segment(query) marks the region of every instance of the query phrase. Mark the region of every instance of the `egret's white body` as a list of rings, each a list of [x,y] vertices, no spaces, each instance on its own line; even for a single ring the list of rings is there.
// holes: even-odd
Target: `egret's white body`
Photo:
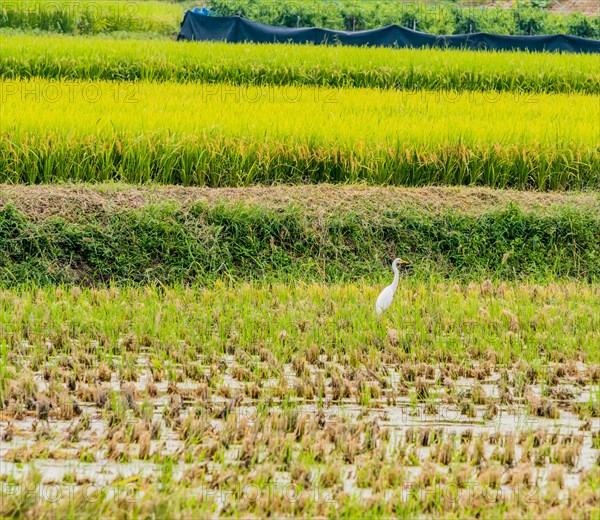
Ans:
[[[392,269],[394,273],[394,278],[392,284],[383,289],[376,301],[376,310],[377,316],[380,316],[382,312],[388,308],[391,304],[399,282],[399,274],[398,265],[402,263],[406,264],[407,262],[397,257],[392,264]]]

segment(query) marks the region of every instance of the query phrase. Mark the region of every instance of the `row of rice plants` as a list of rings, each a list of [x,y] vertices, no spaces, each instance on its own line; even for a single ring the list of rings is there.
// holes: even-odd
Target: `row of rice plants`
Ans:
[[[416,185],[439,184],[476,184],[500,187],[551,189],[598,187],[600,159],[597,132],[600,108],[596,97],[586,95],[431,92],[293,87],[238,87],[226,85],[19,80],[2,82],[3,128],[0,144],[0,168],[3,182],[51,182],[66,180],[96,181],[114,179],[130,181],[239,186],[259,183],[346,182],[366,181],[371,183]]]
[[[219,136],[184,136],[153,134],[137,136],[116,133],[112,134],[64,137],[51,133],[40,135],[29,133],[4,134],[0,138],[0,181],[7,183],[110,182],[181,184],[187,186],[236,187],[256,185],[320,183],[362,183],[403,186],[452,185],[544,190],[595,189],[600,188],[600,147],[589,148],[572,146],[559,147],[480,145],[467,146],[458,144],[423,149],[417,146],[369,147],[354,150],[333,144],[325,146],[289,143],[282,141],[232,138]]]
[[[222,82],[240,85],[313,85],[337,87],[356,87],[441,90],[482,90],[560,93],[572,92],[600,94],[600,76],[596,57],[589,55],[536,54],[515,52],[489,53],[466,51],[436,50],[382,49],[288,45],[269,45],[209,43],[183,43],[159,41],[138,41],[97,38],[75,38],[58,35],[45,36],[5,35],[0,52],[0,77],[7,79],[41,77],[49,79],[138,80],[189,82]]]
[[[325,286],[320,284],[215,284],[211,287],[71,288],[64,286],[5,290],[0,301],[0,315],[7,336],[14,340],[14,350],[22,355],[8,356],[21,372],[30,370],[28,356],[18,352],[37,353],[34,359],[42,360],[49,355],[70,355],[72,349],[82,348],[93,362],[122,366],[131,354],[147,356],[159,366],[176,368],[183,359],[193,365],[214,355],[232,354],[235,348],[237,362],[244,363],[239,350],[253,356],[265,345],[278,363],[291,363],[296,357],[314,359],[314,350],[330,359],[338,359],[341,366],[365,364],[376,370],[386,365],[402,370],[402,361],[465,365],[464,375],[474,370],[473,361],[498,364],[529,363],[528,379],[544,379],[552,374],[542,365],[549,361],[595,363],[600,362],[600,349],[594,348],[599,336],[594,310],[600,304],[598,292],[593,285],[580,282],[549,283],[543,286],[526,283],[489,283],[456,284],[452,281],[425,281],[408,279],[401,284],[394,304],[385,320],[377,320],[370,304],[377,296],[378,287],[362,283]],[[90,348],[89,343],[101,337],[103,348]],[[386,334],[388,327],[396,329],[396,335]],[[51,337],[55,344],[49,349],[46,343]]]

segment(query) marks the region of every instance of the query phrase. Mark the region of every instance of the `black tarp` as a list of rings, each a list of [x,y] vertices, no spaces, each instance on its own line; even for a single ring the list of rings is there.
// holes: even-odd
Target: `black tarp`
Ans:
[[[365,46],[409,48],[461,48],[474,50],[543,51],[579,53],[600,53],[600,41],[565,35],[519,36],[508,36],[483,33],[443,36],[423,33],[396,25],[392,25],[372,30],[356,31],[338,31],[313,27],[309,28],[292,28],[271,26],[246,19],[238,16],[226,17],[205,16],[188,11],[184,17],[177,40],[206,41],[223,41],[233,43],[257,43],[336,44],[354,46]]]

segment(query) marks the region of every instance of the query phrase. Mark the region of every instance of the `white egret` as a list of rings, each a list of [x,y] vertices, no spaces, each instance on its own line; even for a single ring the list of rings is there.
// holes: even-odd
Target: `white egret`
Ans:
[[[410,263],[400,258],[396,258],[392,264],[392,269],[394,273],[394,278],[392,284],[383,289],[377,299],[376,304],[376,312],[378,316],[391,305],[393,298],[399,282],[399,274],[398,265],[402,264],[406,264]]]

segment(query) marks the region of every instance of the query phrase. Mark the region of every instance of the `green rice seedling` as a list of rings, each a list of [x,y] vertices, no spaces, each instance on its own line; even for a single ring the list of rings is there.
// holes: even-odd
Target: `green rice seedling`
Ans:
[[[58,35],[36,36],[3,34],[0,52],[0,78],[11,79],[38,77],[49,79],[133,81],[156,81],[226,83],[244,86],[255,85],[306,86],[445,91],[484,91],[511,92],[527,99],[526,93],[600,93],[600,77],[595,56],[508,52],[492,53],[445,50],[381,49],[284,45],[230,44],[211,42],[194,43],[142,41],[100,38],[75,38]],[[132,90],[122,92],[123,97],[132,96]]]
[[[344,352],[364,352],[371,342],[371,335],[385,335],[385,324],[377,322],[369,302],[376,297],[378,285],[350,284],[327,286],[312,284],[281,285],[241,284],[233,286],[218,283],[210,288],[185,289],[175,288],[145,294],[138,288],[124,288],[116,298],[89,309],[79,301],[57,298],[51,289],[42,289],[46,299],[43,305],[36,303],[35,291],[23,290],[5,291],[0,306],[0,316],[7,327],[16,326],[26,316],[33,321],[43,323],[47,313],[61,317],[59,322],[47,323],[46,327],[58,328],[66,320],[79,324],[71,333],[75,338],[82,334],[93,335],[102,330],[102,322],[126,331],[133,325],[143,326],[153,320],[159,310],[163,313],[164,325],[154,338],[159,345],[169,345],[175,335],[199,345],[199,355],[204,355],[223,342],[216,330],[203,324],[203,317],[217,312],[222,322],[228,325],[248,309],[243,326],[249,337],[240,342],[239,349],[248,350],[257,343],[271,341],[282,327],[289,327],[290,316],[299,311],[316,323],[322,312],[323,301],[332,300],[337,303],[329,310],[330,318],[320,326],[299,331],[294,340],[295,350],[304,351],[316,342],[322,344],[326,355],[331,356],[338,352],[338,345],[344,345]],[[540,304],[528,301],[527,296],[536,285],[509,284],[503,297],[492,297],[492,302],[519,306],[521,312],[547,316],[544,331],[524,325],[527,341],[526,345],[516,344],[502,331],[498,332],[496,316],[481,320],[478,313],[478,295],[467,299],[454,295],[452,282],[425,282],[405,279],[398,288],[395,305],[389,310],[388,319],[399,327],[414,326],[415,318],[426,309],[455,323],[454,330],[445,332],[454,363],[473,361],[472,351],[453,338],[463,337],[468,331],[469,342],[474,345],[482,344],[496,353],[499,362],[514,365],[522,358],[553,361],[558,355],[575,356],[587,363],[598,363],[598,353],[595,347],[596,323],[590,309],[598,304],[598,295],[593,286],[579,283],[548,284],[549,294]],[[414,359],[437,364],[441,355],[428,338],[418,339],[413,350]],[[285,430],[293,433],[297,427],[298,411],[291,392],[287,398]],[[118,425],[125,417],[128,407],[114,392],[108,403]],[[26,370],[26,346],[16,344],[10,365],[21,372]],[[288,303],[287,311],[273,316],[271,312],[273,291]],[[282,363],[291,363],[291,357],[285,346],[273,346],[272,353]],[[181,411],[181,401],[169,394],[166,412]],[[21,395],[20,386],[11,381],[8,386],[15,389],[4,406]],[[182,306],[197,319],[186,323],[180,320]],[[547,337],[553,337],[552,344],[543,351],[528,346],[543,343]],[[336,326],[340,319],[348,319],[353,328],[340,331]],[[381,364],[385,351],[373,349],[374,362]],[[90,289],[83,289],[83,302],[89,298]],[[268,318],[272,325],[266,328],[260,324]],[[440,334],[440,325],[435,325],[432,334]],[[563,318],[568,314],[574,317],[571,322]],[[122,313],[125,307],[129,308],[128,314]],[[589,341],[580,341],[584,335]],[[22,331],[15,338],[22,338]]]

